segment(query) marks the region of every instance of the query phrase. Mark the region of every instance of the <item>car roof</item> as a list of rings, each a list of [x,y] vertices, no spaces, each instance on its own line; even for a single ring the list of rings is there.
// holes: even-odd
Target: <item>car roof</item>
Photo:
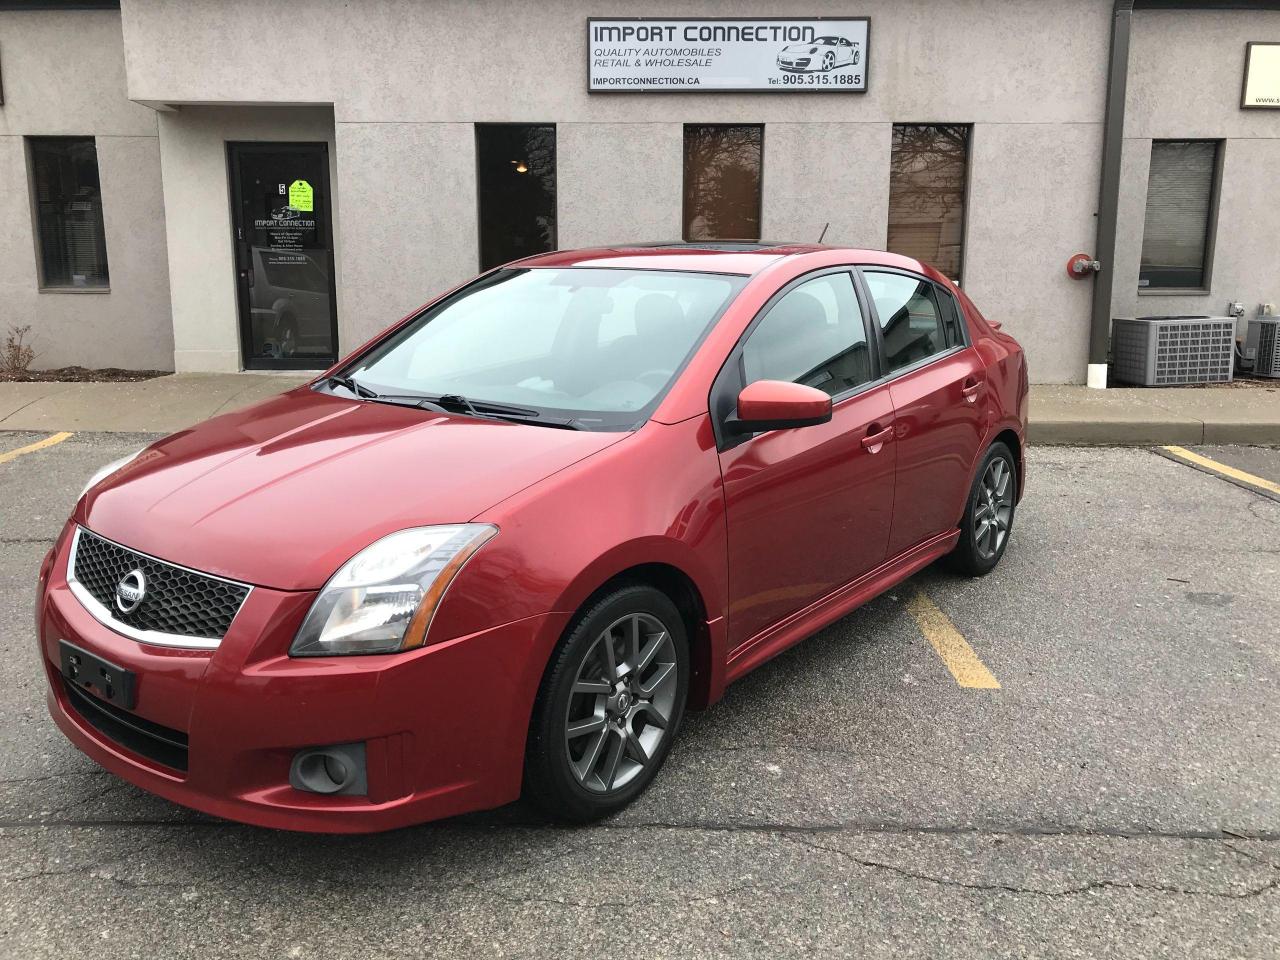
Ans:
[[[555,251],[530,257],[508,265],[526,267],[604,267],[618,269],[669,270],[752,275],[785,258],[809,258],[826,263],[832,262],[831,254],[844,253],[837,261],[899,267],[923,273],[931,272],[920,261],[899,255],[871,249],[791,242],[717,240],[622,243],[598,247]]]

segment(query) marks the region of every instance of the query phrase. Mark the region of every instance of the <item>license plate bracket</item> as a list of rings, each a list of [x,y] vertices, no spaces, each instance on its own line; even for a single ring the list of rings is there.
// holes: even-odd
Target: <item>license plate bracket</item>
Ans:
[[[68,681],[88,690],[101,699],[124,710],[134,708],[136,690],[136,674],[62,639],[59,644],[61,673]]]

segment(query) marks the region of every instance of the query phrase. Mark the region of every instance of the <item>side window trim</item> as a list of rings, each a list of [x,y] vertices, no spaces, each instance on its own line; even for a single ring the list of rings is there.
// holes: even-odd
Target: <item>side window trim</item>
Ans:
[[[949,326],[958,335],[958,340],[954,343],[949,344],[949,347],[958,346],[970,346],[970,339],[966,320],[960,303],[953,290],[935,281],[934,285],[938,298],[939,305],[950,312],[951,316]]]
[[[854,268],[855,280],[861,296],[865,297],[866,303],[864,310],[867,320],[874,329],[879,377],[874,383],[878,385],[890,382],[965,350],[971,345],[966,322],[958,300],[953,293],[929,278],[906,269],[868,264],[862,264]],[[944,295],[950,300],[961,337],[961,342],[896,370],[889,371],[878,311],[866,285],[865,272],[898,274],[933,286],[936,295]]]

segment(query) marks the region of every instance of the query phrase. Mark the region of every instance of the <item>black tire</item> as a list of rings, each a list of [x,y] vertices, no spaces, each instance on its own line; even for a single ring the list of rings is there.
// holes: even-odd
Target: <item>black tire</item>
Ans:
[[[835,59],[833,54],[831,52],[827,52],[824,56],[822,62],[822,68],[824,72],[828,72],[834,68]]]
[[[683,719],[689,679],[688,635],[680,612],[665,594],[645,584],[624,585],[593,602],[574,619],[550,660],[534,705],[524,764],[524,796],[551,819],[582,823],[605,817],[625,807],[649,785],[665,760]],[[670,639],[648,667],[636,672],[636,690],[643,690],[643,678],[669,661],[675,665],[675,680],[663,680],[663,701],[671,703],[664,725],[649,722],[643,699],[631,701],[634,713],[624,719],[609,712],[617,706],[614,695],[575,692],[583,678],[602,665],[605,633],[633,623],[659,623]],[[590,784],[574,771],[593,767],[585,756],[595,742],[595,734],[585,734],[580,756],[576,759],[568,731],[572,709],[576,718],[585,709],[614,717],[600,733],[606,752],[617,742],[621,757],[608,777],[611,783],[624,762],[639,769],[628,771],[630,779],[611,789],[604,784],[604,771]],[[631,758],[628,736],[638,727],[639,737],[652,737],[655,730],[659,739],[643,765]],[[639,643],[664,643],[656,628]],[[601,757],[599,770],[607,769],[611,755],[608,751]],[[626,682],[625,674],[615,673],[618,686]],[[619,659],[616,670],[631,669]],[[593,723],[592,716],[575,722]],[[656,705],[657,695],[651,697],[650,707]],[[626,649],[615,644],[610,650]]]
[[[1017,464],[1008,446],[1002,442],[996,442],[990,447],[976,472],[960,526],[961,534],[955,548],[948,558],[949,565],[958,572],[973,577],[985,576],[998,564],[1006,549],[1012,532],[1017,496]],[[992,511],[985,483],[994,462],[1002,459],[1008,479],[1007,519],[1002,534],[994,544],[982,534],[985,518]],[[999,527],[987,537],[998,536]],[[998,512],[1003,516],[1004,507],[1002,503]]]

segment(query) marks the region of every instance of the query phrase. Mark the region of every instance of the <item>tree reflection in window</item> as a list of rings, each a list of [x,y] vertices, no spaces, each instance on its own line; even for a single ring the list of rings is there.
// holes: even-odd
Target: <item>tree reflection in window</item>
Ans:
[[[887,250],[930,263],[951,279],[960,280],[963,260],[964,211],[970,129],[969,125],[936,125],[898,124],[893,127]]]
[[[760,235],[761,174],[763,125],[702,125],[686,124],[684,130],[684,213],[683,236],[687,240],[738,239],[757,240]]]

